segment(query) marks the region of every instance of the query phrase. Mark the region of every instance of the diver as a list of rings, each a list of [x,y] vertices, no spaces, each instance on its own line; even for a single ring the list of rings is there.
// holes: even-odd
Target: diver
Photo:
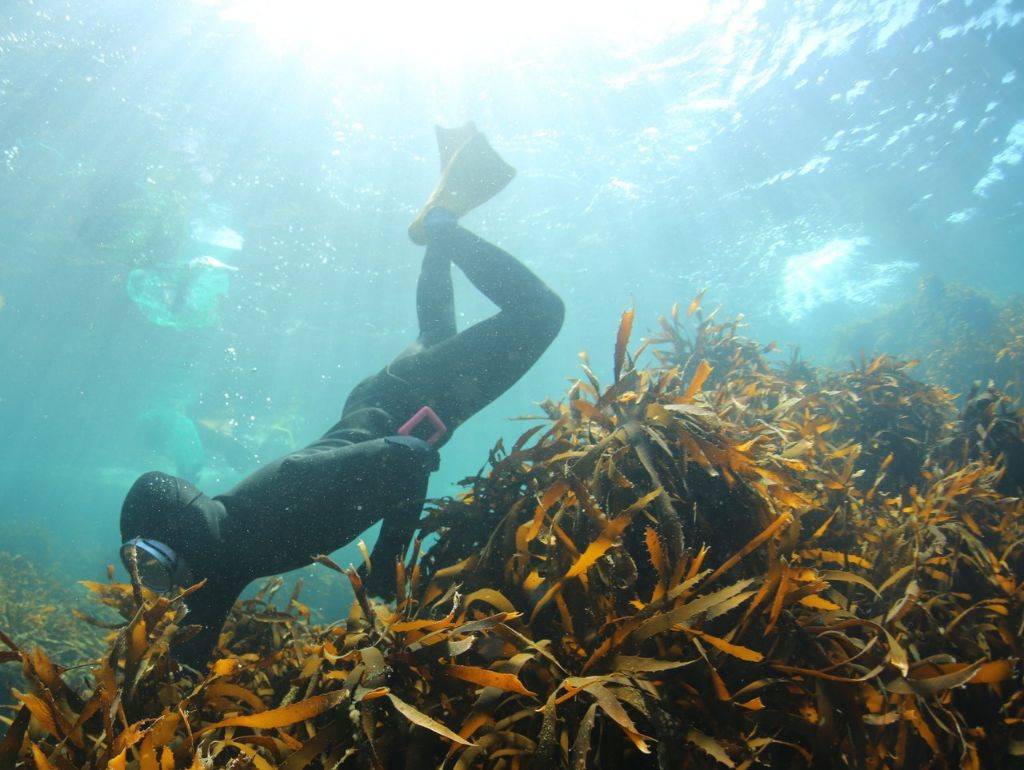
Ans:
[[[387,598],[394,594],[394,561],[402,557],[418,525],[430,473],[438,468],[438,451],[456,428],[507,390],[530,369],[560,331],[565,307],[559,297],[517,259],[461,227],[457,219],[503,190],[516,173],[491,147],[471,122],[460,129],[436,129],[443,173],[436,188],[408,230],[412,241],[426,248],[416,292],[419,337],[381,371],[360,382],[348,396],[339,421],[316,441],[256,470],[230,491],[210,498],[186,480],[158,472],[145,473],[130,488],[121,511],[122,560],[148,587],[161,592],[207,580],[187,601],[190,611],[184,622],[201,627],[196,635],[171,649],[180,662],[202,669],[211,656],[230,608],[249,581],[311,564],[314,556],[341,548],[379,520],[383,523],[371,556],[372,570],[363,578],[370,593]],[[451,266],[453,262],[499,312],[464,330],[456,329]]]

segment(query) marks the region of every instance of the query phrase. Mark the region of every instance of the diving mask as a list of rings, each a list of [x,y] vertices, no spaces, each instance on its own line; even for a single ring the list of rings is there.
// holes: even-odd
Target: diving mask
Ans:
[[[135,550],[139,578],[143,585],[156,592],[165,592],[176,586],[187,586],[191,581],[191,574],[187,564],[174,550],[162,542],[148,538],[137,537],[121,545],[120,554],[125,568],[131,571],[131,550]]]

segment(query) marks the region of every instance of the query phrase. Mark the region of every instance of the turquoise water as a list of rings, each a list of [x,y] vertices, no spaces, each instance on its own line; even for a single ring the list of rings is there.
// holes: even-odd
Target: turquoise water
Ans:
[[[507,191],[466,219],[466,225],[521,257],[564,297],[568,310],[565,328],[549,353],[515,388],[458,432],[432,482],[433,495],[453,494],[458,480],[478,470],[498,436],[514,437],[525,425],[509,418],[538,411],[536,401],[563,393],[584,349],[601,377],[610,374],[613,336],[621,310],[636,303],[639,329],[654,327],[658,314],[708,288],[704,305],[746,315],[755,337],[793,344],[818,361],[843,360],[842,330],[912,295],[928,275],[973,287],[998,301],[1024,289],[1021,244],[1024,233],[1024,2],[655,2],[643,5],[434,3],[410,12],[397,2],[340,10],[328,2],[6,1],[0,13],[0,546],[55,565],[70,579],[99,577],[117,554],[119,505],[134,477],[152,468],[183,475],[215,495],[267,460],[313,439],[336,419],[348,390],[415,337],[414,287],[421,253],[404,231],[437,178],[433,125],[475,121],[520,174]],[[492,310],[463,280],[457,285],[459,317],[466,324]]]

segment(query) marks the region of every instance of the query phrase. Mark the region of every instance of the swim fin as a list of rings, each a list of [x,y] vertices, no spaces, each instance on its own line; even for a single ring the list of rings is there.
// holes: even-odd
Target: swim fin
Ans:
[[[439,151],[440,165],[440,171],[443,173],[457,151],[479,132],[474,122],[467,122],[463,127],[450,129],[437,125],[435,131]]]
[[[442,208],[460,217],[491,199],[507,186],[516,174],[515,169],[503,161],[490,145],[485,136],[477,130],[471,122],[458,129],[436,128],[442,170],[441,179],[419,214],[409,228],[409,236],[416,243],[422,245],[427,242],[424,220],[428,212],[435,208]]]

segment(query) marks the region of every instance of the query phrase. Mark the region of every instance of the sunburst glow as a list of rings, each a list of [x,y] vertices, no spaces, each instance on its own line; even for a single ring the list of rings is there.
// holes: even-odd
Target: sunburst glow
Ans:
[[[335,0],[196,0],[205,5],[219,8],[222,19],[254,28],[275,50],[331,60],[353,56],[411,60],[424,67],[444,67],[456,64],[499,61],[513,55],[531,55],[547,51],[604,46],[615,52],[638,46],[651,45],[698,22],[711,12],[708,0],[635,4],[529,0],[513,4],[441,0],[430,3],[412,4],[392,1],[352,3]]]

